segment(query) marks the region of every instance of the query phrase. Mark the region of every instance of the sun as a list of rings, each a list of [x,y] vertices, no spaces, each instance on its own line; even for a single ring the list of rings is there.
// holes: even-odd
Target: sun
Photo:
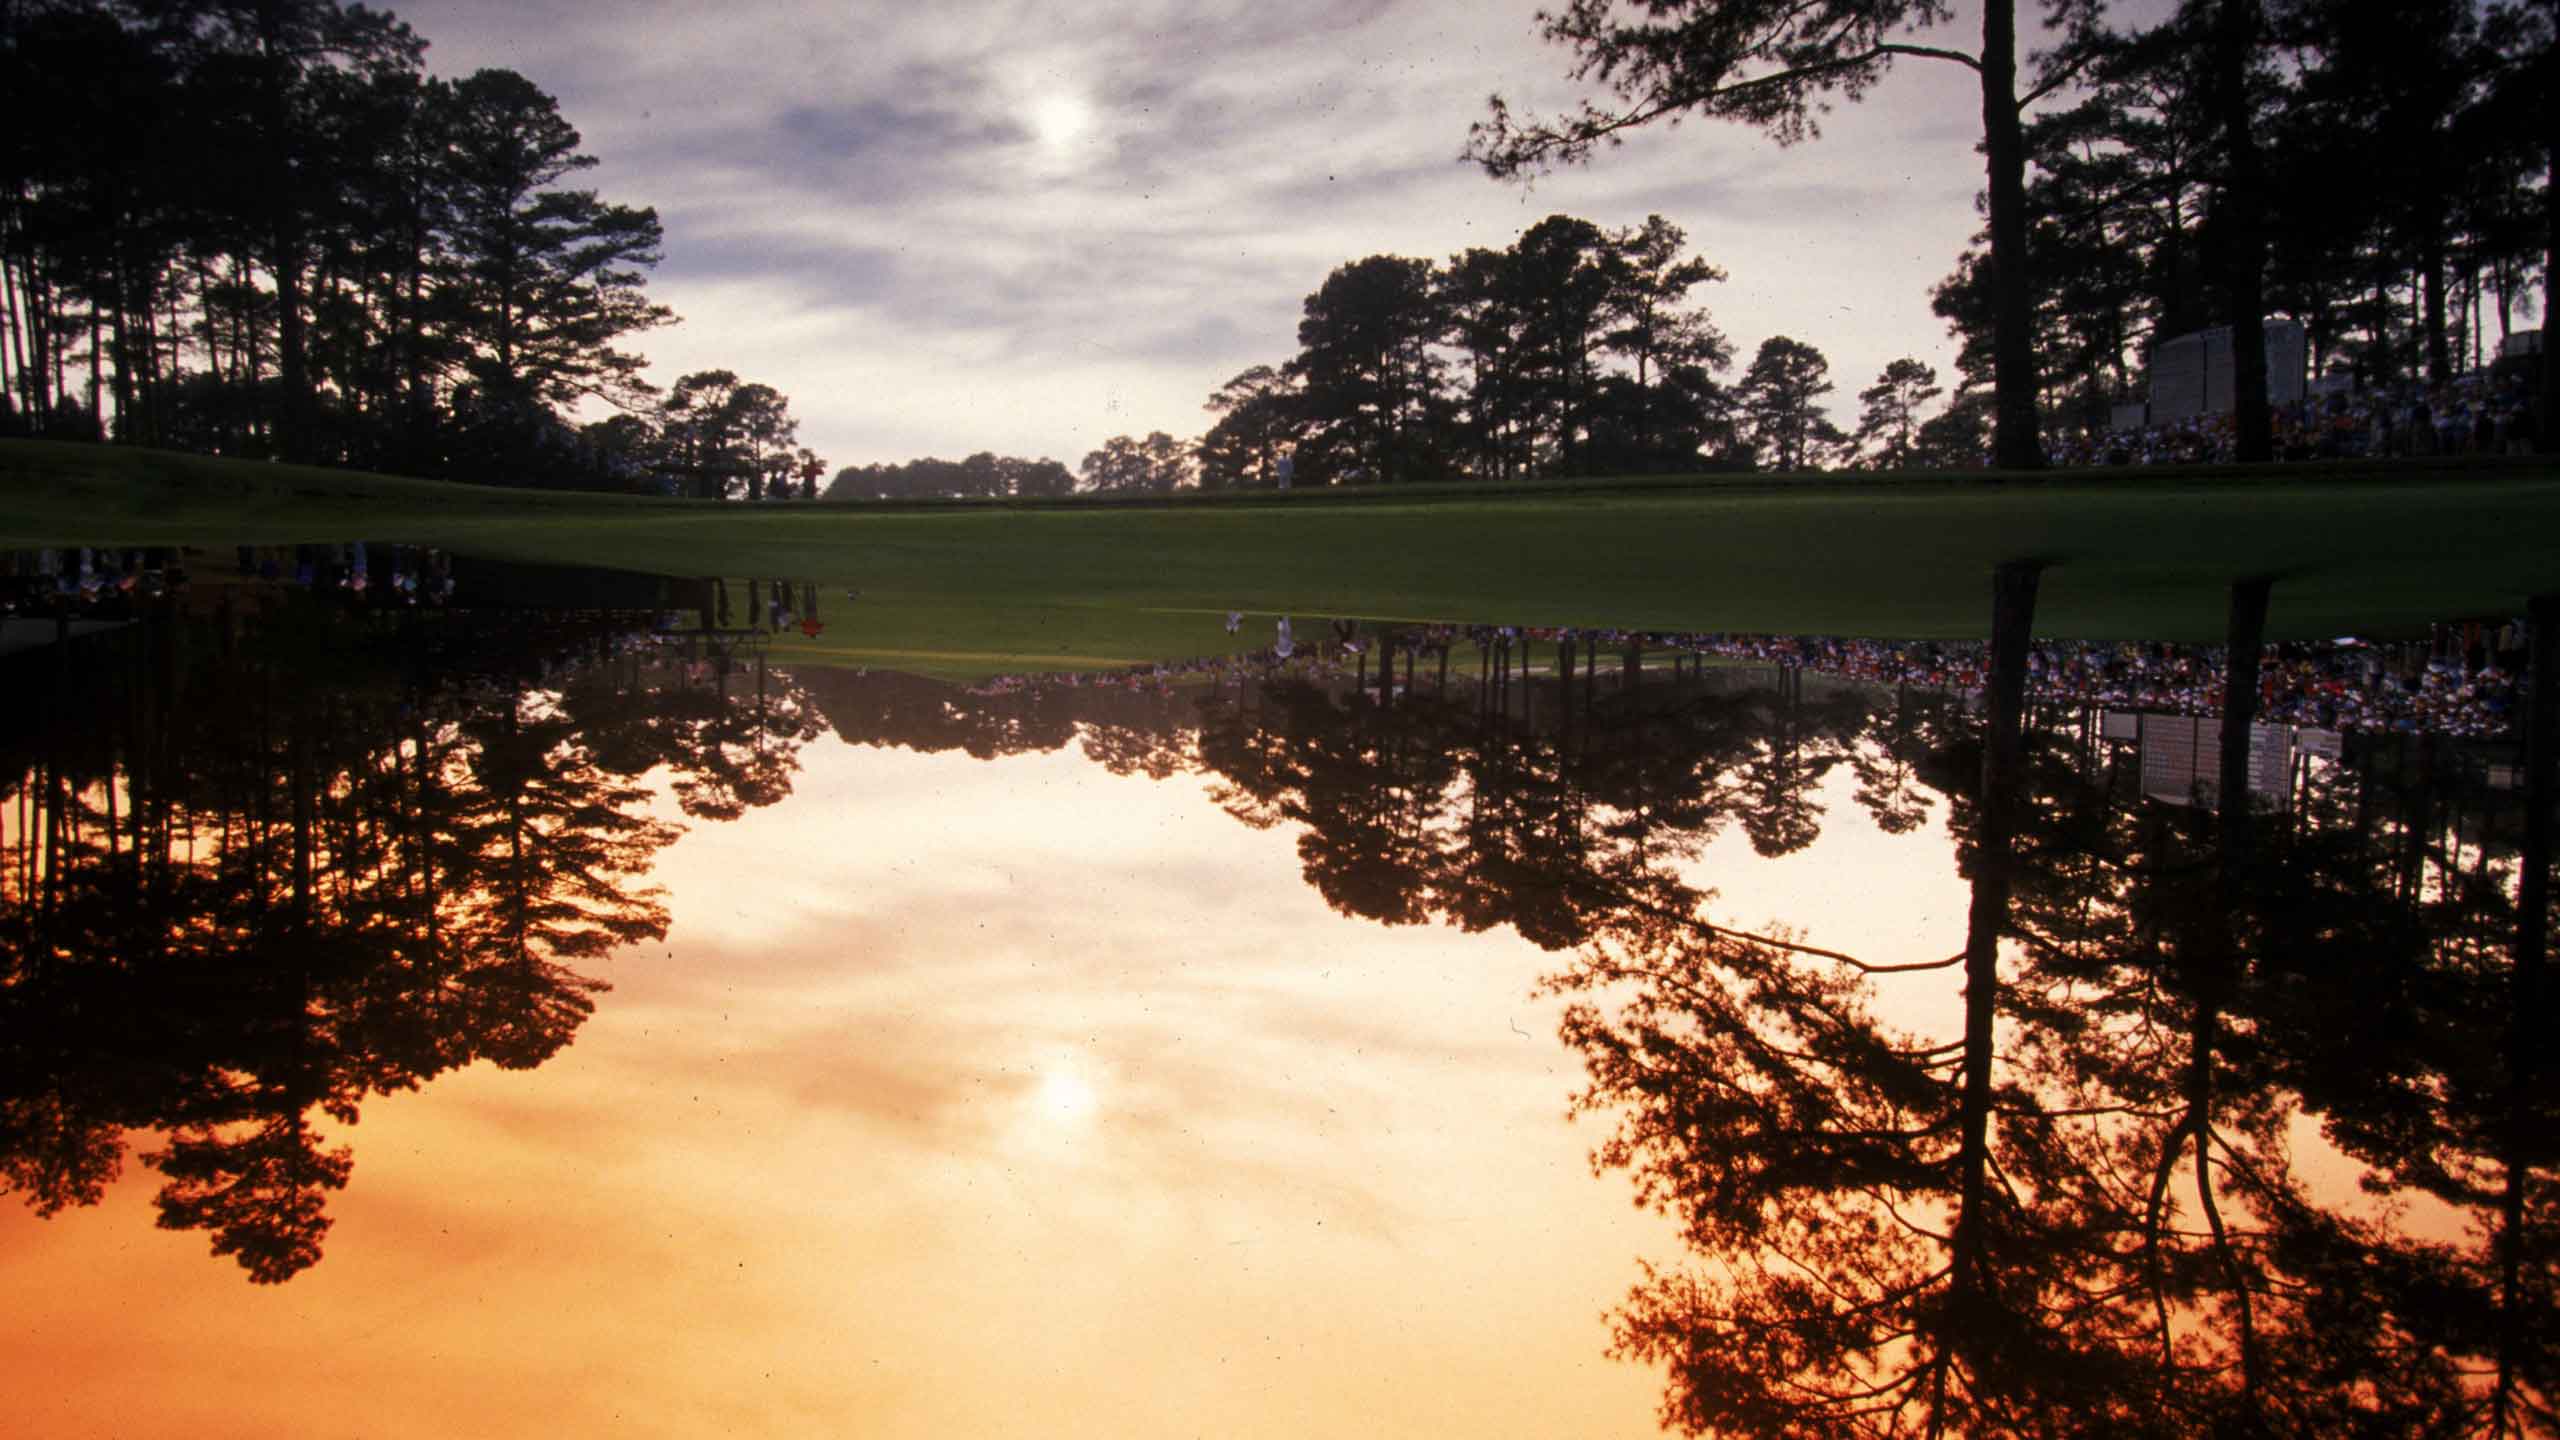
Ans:
[[[1041,1073],[1034,1104],[1043,1116],[1060,1123],[1078,1123],[1090,1118],[1098,1110],[1099,1096],[1091,1081],[1072,1067],[1062,1063],[1052,1065]]]
[[[1067,91],[1052,91],[1035,99],[1024,109],[1023,118],[1033,138],[1045,152],[1056,155],[1070,149],[1090,131],[1095,117],[1092,107],[1082,97]]]

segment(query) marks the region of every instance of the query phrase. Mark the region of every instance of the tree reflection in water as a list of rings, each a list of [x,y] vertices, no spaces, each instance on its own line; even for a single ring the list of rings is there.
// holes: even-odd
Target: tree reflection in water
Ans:
[[[0,1182],[42,1215],[97,1202],[121,1170],[130,1131],[156,1132],[160,1225],[205,1231],[259,1283],[287,1280],[320,1259],[328,1193],[347,1185],[354,1157],[329,1131],[356,1123],[362,1103],[481,1059],[516,1069],[538,1066],[570,1042],[606,985],[577,967],[668,929],[667,909],[645,876],[678,827],[649,814],[643,774],[666,765],[688,814],[720,819],[780,798],[815,722],[800,695],[756,660],[640,645],[648,617],[629,614],[353,613],[300,593],[271,597],[255,614],[186,619],[167,608],[127,630],[15,657],[0,793]]]
[[[292,604],[226,628],[164,621],[38,655],[0,756],[0,1175],[41,1213],[98,1200],[137,1130],[156,1133],[162,1223],[201,1230],[264,1282],[314,1264],[352,1157],[333,1137],[366,1101],[477,1060],[528,1068],[571,1041],[603,987],[579,967],[669,924],[645,873],[675,830],[645,803],[656,770],[687,817],[724,819],[783,797],[813,736],[990,757],[1073,746],[1118,774],[1195,778],[1240,823],[1292,832],[1306,879],[1339,911],[1385,924],[1509,928],[1563,958],[1548,983],[1589,1076],[1576,1108],[1612,1126],[1595,1159],[1677,1220],[1693,1257],[1643,1273],[1613,1318],[1618,1353],[1661,1366],[1671,1427],[1744,1435],[2551,1433],[2560,1302],[2547,981],[2550,747],[2520,767],[2539,804],[2487,786],[2483,746],[2375,736],[2294,777],[2284,807],[2197,809],[2142,799],[2139,764],[2081,713],[1890,691],[1742,670],[1659,678],[1636,654],[1551,651],[1536,682],[1490,639],[1472,679],[1382,641],[1352,688],[1284,678],[1180,693],[1096,688],[980,696],[897,676],[773,672],[754,650],[631,648],[628,618],[405,617],[393,624]],[[1711,921],[1706,847],[1728,833],[1773,857],[1812,845],[1844,791],[1889,835],[1946,825],[1974,898],[1967,929],[1896,985],[1963,984],[1963,1032],[1917,1035],[1888,1021],[1870,961]],[[1995,631],[2023,635],[2034,573],[2017,570]],[[2550,733],[2549,664],[2536,664],[2535,735]],[[2247,589],[2235,593],[2235,643],[2254,627]]]
[[[1865,966],[1697,928],[1663,909],[1600,921],[1576,962],[1549,980],[1590,1076],[1576,1109],[1615,1121],[1595,1158],[1680,1222],[1695,1263],[1647,1271],[1613,1321],[1618,1353],[1665,1368],[1664,1422],[1684,1432],[1748,1435],[2549,1434],[2555,1427],[2552,1087],[2532,1062],[2551,1015],[2537,974],[2548,900],[2519,879],[2548,867],[2547,841],[2517,846],[2515,818],[2445,772],[2408,787],[2398,814],[2372,802],[2373,777],[2410,753],[2444,762],[2440,742],[2381,746],[2274,814],[2240,802],[2210,814],[2144,800],[2123,756],[2096,752],[2085,719],[2052,716],[2005,758],[2003,728],[2020,720],[2014,655],[1996,658],[1985,723],[1869,732],[1944,796],[1973,894],[1962,1036],[1913,1036],[1877,1019]],[[2251,664],[2266,587],[2234,588],[2235,707],[2224,724],[2220,793],[2245,794]],[[2368,1193],[2314,1178],[2313,1129],[2361,1168]],[[2549,777],[2528,764],[2532,814],[2549,814]]]
[[[2138,756],[2077,709],[2026,713],[2013,649],[1980,714],[1947,696],[1827,685],[1800,672],[1609,684],[1587,651],[1534,686],[1497,660],[1478,681],[1348,689],[1287,679],[1194,698],[941,695],[885,729],[899,743],[997,753],[1078,743],[1123,773],[1196,774],[1243,824],[1294,829],[1305,878],[1339,911],[1385,923],[1504,927],[1573,959],[1546,981],[1589,1073],[1575,1109],[1613,1126],[1593,1157],[1678,1221],[1692,1259],[1646,1270],[1612,1319],[1617,1354],[1662,1367],[1665,1425],[1684,1432],[1760,1436],[2554,1434],[2560,1326],[2552,1068],[2534,1062],[2552,1018],[2543,947],[2551,763],[2523,765],[2536,806],[2485,783],[2499,749],[2421,736],[2357,736],[2344,763],[2302,767],[2282,807],[2193,808],[2144,799]],[[1961,950],[1897,968],[1711,923],[1696,868],[1711,838],[1738,829],[1763,856],[1797,852],[1819,836],[1823,778],[1844,767],[1879,830],[1909,834],[1943,812],[1974,900]],[[1880,1015],[1878,969],[1963,975],[1964,1031],[1913,1034]],[[2235,588],[2233,654],[2253,650],[2267,591]],[[2022,640],[2035,584],[2009,571],[2000,630]],[[2222,774],[2246,776],[2246,714],[2225,729]],[[848,739],[871,736],[846,693],[819,697]]]

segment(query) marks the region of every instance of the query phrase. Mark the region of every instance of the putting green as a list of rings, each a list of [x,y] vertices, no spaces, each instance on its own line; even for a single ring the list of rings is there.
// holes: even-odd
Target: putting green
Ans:
[[[1983,632],[1991,566],[2010,557],[2049,561],[2035,628],[2055,637],[2209,639],[2220,634],[2225,587],[2242,575],[2277,577],[2269,628],[2280,637],[2402,632],[2434,618],[2518,613],[2527,595],[2560,588],[2560,470],[2538,460],[2068,472],[2030,478],[1966,475],[1709,478],[1034,504],[756,507],[506,490],[125,449],[0,442],[0,544],[276,542],[366,538],[443,545],[504,558],[601,565],[679,574],[815,579],[827,588],[816,658],[957,676],[1106,666],[1229,650],[1224,613],[1959,638]]]

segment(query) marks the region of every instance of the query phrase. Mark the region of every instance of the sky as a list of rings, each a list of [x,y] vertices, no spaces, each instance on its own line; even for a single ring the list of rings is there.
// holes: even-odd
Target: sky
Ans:
[[[780,0],[421,0],[391,8],[428,40],[436,74],[513,67],[556,96],[600,163],[586,178],[608,201],[657,209],[666,241],[649,289],[682,323],[637,338],[658,384],[709,367],[779,387],[829,467],[988,451],[1077,463],[1110,435],[1204,432],[1206,396],[1245,367],[1289,359],[1302,303],[1334,267],[1376,253],[1445,258],[1470,246],[1500,247],[1554,212],[1621,228],[1662,213],[1730,277],[1699,295],[1744,362],[1769,335],[1787,334],[1827,353],[1841,417],[1888,361],[1916,354],[1952,381],[1953,346],[1928,302],[1976,227],[1978,97],[1970,71],[1943,62],[1907,61],[1862,103],[1835,111],[1818,140],[1785,149],[1743,126],[1697,123],[1642,133],[1589,165],[1522,184],[1494,181],[1460,159],[1468,128],[1496,91],[1532,114],[1570,108],[1569,54],[1537,37],[1533,0],[1056,0],[946,0],[930,6],[812,5]],[[1979,24],[1960,7],[1948,41],[1969,48]]]

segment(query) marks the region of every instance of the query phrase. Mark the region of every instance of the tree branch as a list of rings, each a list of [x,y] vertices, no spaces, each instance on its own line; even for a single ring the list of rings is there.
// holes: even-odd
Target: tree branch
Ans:
[[[2068,64],[2050,73],[2036,86],[2016,101],[2016,109],[2023,114],[2029,107],[2075,80],[2095,58],[2095,52],[2085,52]]]
[[[1599,142],[1692,108],[1712,112],[1760,91],[1791,86],[1897,57],[1933,59],[1961,64],[1980,73],[1980,59],[1962,51],[1898,42],[1878,43],[1856,54],[1787,69],[1727,84],[1700,87],[1660,87],[1625,113],[1609,114],[1586,103],[1579,116],[1561,124],[1542,124],[1522,131],[1512,127],[1508,105],[1499,96],[1491,97],[1493,119],[1472,124],[1464,156],[1497,178],[1510,178],[1553,161],[1579,163]]]

